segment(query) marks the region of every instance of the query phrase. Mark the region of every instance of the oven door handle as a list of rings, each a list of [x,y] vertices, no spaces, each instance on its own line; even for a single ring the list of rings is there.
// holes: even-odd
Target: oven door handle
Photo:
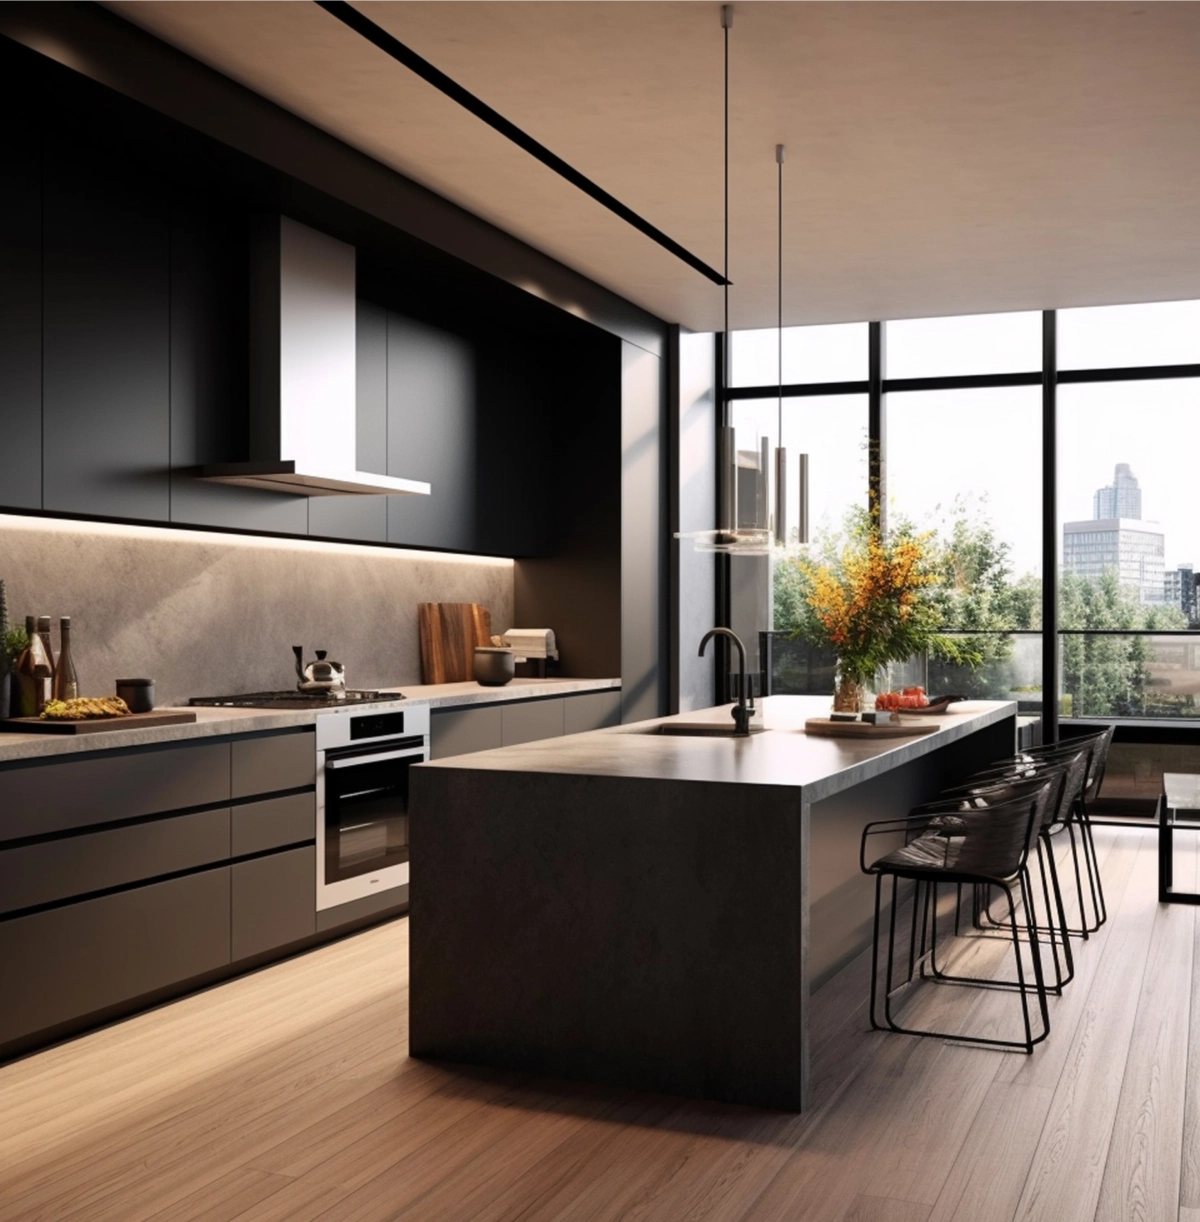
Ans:
[[[325,760],[325,768],[331,770],[339,770],[384,761],[408,758],[423,762],[425,758],[425,753],[423,749],[410,749],[387,752],[381,752],[355,757],[342,757]]]

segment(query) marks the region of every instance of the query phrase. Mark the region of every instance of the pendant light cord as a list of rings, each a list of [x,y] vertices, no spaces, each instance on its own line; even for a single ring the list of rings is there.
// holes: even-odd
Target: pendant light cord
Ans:
[[[732,4],[724,4],[721,10],[723,33],[723,250],[724,367],[725,381],[728,386],[731,373],[730,366],[729,267],[730,199],[730,118],[729,93],[730,78],[729,61],[729,32],[732,25]]]
[[[782,342],[783,322],[782,301],[783,279],[783,165],[786,146],[779,144],[776,148],[778,179],[777,256],[777,349],[779,398],[778,399],[778,446],[783,447],[782,420],[782,387],[783,383],[782,370],[783,365]]]

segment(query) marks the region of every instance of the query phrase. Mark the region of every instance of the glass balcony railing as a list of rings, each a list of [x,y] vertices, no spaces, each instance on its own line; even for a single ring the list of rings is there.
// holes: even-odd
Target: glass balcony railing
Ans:
[[[1059,634],[1059,717],[1108,719],[1200,719],[1200,630],[1168,632],[1148,630],[1061,630]],[[918,684],[931,694],[958,693],[971,698],[1015,701],[1023,715],[1039,715],[1043,710],[1041,633],[1033,632],[947,634],[969,643],[984,657],[978,666],[955,665],[922,656],[889,667],[876,678],[876,690],[894,690]],[[776,694],[833,694],[835,654],[779,633],[762,633],[760,652],[770,676],[768,690]]]
[[[957,693],[975,699],[1016,700],[1021,713],[1039,714],[1042,707],[1041,673],[1042,659],[1041,634],[1036,632],[988,633],[947,633],[972,646],[984,659],[978,667],[956,665],[921,656],[890,666],[876,678],[876,690],[898,690],[906,686],[922,685],[929,694]],[[775,694],[831,694],[834,686],[835,654],[780,633],[764,633],[761,655],[770,661],[770,691]]]
[[[1059,635],[1059,661],[1061,680],[1060,716],[1067,718],[1104,718],[1176,719],[1200,717],[1200,631],[1108,631],[1062,630]]]

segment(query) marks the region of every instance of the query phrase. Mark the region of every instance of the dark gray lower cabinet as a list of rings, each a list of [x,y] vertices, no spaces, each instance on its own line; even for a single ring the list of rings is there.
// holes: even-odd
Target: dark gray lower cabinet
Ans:
[[[610,690],[567,697],[564,702],[564,733],[569,735],[614,726],[620,724],[621,704],[620,690]]]
[[[541,740],[562,735],[564,731],[564,699],[557,698],[544,700],[530,700],[526,702],[503,705],[502,710],[502,745],[506,746]]]
[[[223,808],[26,845],[0,852],[0,912],[13,912],[227,860],[230,855],[230,811]]]
[[[315,781],[315,732],[311,728],[301,731],[280,733],[234,740],[232,744],[231,779],[232,797],[237,798],[314,785]]]
[[[230,749],[228,740],[122,752],[98,752],[83,759],[59,759],[0,770],[0,841],[49,834],[104,823],[228,801],[230,796]],[[307,736],[310,757],[313,751],[311,734]]]
[[[230,957],[230,866],[221,867],[0,923],[0,974],[4,982],[4,1004],[0,1006],[0,1045],[227,965]]]
[[[315,847],[305,847],[234,864],[232,868],[232,960],[237,961],[265,951],[270,951],[316,933],[316,870]]]
[[[434,710],[431,715],[431,759],[438,759],[500,747],[502,743],[502,708],[498,706],[484,706],[474,708]]]
[[[265,799],[233,807],[231,849],[233,857],[248,855],[313,839],[315,832],[315,793],[308,792]]]

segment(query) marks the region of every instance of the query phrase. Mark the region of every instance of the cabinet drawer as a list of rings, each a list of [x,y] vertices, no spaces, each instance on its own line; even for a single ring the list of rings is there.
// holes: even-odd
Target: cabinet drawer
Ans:
[[[306,847],[232,865],[232,961],[277,948],[316,933],[316,862],[315,847]]]
[[[264,800],[234,807],[232,811],[232,855],[241,856],[314,839],[316,802],[315,793],[302,793]]]
[[[502,707],[484,707],[447,711],[434,711],[431,717],[431,759],[438,759],[500,747],[502,743]]]
[[[228,802],[230,795],[230,746],[227,741],[62,761],[0,770],[0,841],[220,802]]]
[[[228,964],[230,947],[230,866],[222,867],[0,923],[0,963],[3,967],[5,1001],[0,1008],[0,1045]]]
[[[236,798],[302,787],[315,784],[315,732],[307,731],[236,740],[232,744],[232,796]]]
[[[0,912],[10,912],[228,859],[230,850],[230,811],[224,808],[0,851]]]
[[[560,736],[564,733],[564,699],[555,699],[531,701],[503,706],[502,733],[503,746],[506,746]]]
[[[564,701],[564,733],[568,735],[618,725],[620,721],[620,691],[613,690],[568,697]]]

